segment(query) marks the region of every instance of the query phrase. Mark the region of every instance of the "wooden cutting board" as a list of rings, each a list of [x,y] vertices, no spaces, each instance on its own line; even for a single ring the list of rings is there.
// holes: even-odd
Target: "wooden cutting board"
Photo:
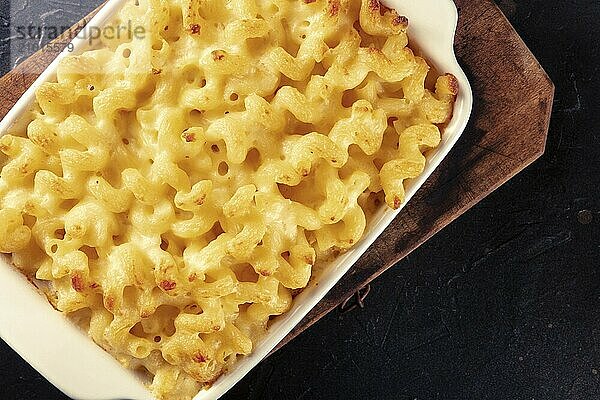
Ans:
[[[540,65],[496,5],[491,0],[454,0],[461,11],[455,47],[460,62],[470,79],[475,97],[474,111],[469,125],[459,142],[446,159],[402,212],[351,270],[290,334],[279,346],[283,346],[400,260],[543,154],[547,135],[554,93],[554,86]],[[43,70],[58,54],[57,49],[64,47],[91,18],[92,13],[54,42],[62,45],[40,50],[0,79],[0,118],[2,118]]]

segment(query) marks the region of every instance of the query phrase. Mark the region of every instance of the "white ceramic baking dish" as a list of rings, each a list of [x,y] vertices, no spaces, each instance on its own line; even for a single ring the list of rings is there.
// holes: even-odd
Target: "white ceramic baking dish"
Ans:
[[[152,399],[152,395],[132,372],[128,371],[58,312],[53,309],[42,294],[7,262],[8,257],[0,257],[0,336],[28,362],[58,388],[73,399],[88,400],[103,400],[122,399],[141,400]],[[412,197],[452,148],[465,128],[471,112],[473,99],[469,82],[456,60],[453,49],[454,36],[458,17],[456,8],[452,0],[386,0],[382,2],[409,18],[411,42],[418,43],[420,50],[437,70],[454,74],[461,86],[453,118],[443,133],[442,145],[428,154],[426,168],[421,176],[407,183],[407,202]],[[291,310],[275,320],[267,336],[256,347],[253,354],[240,360],[228,373],[224,375],[208,390],[200,392],[194,400],[210,400],[219,398],[238,382],[276,346],[326,294],[351,267],[390,223],[400,211],[383,208],[376,215],[369,227],[365,236],[357,246],[328,265],[318,280],[318,286],[313,283],[297,297]],[[0,124],[0,137],[26,111],[35,98],[35,89],[40,83],[53,79],[58,61],[69,53],[64,52],[58,57],[23,96]],[[126,0],[110,0],[87,26],[102,27]],[[88,45],[85,39],[76,38],[73,42],[75,51],[81,51]]]

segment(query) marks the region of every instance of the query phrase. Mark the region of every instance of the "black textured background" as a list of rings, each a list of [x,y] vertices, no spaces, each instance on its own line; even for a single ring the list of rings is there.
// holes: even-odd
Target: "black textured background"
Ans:
[[[411,399],[600,399],[600,106],[599,101],[600,2],[596,0],[546,0],[524,1],[501,0],[497,1],[556,84],[556,97],[546,155],[377,280],[363,310],[342,314],[334,312],[262,364],[226,396],[226,400],[239,399]],[[6,28],[7,3],[11,3],[21,21],[70,25],[95,7],[101,0],[0,0],[0,70],[7,73],[15,56],[8,57],[10,30]],[[0,398],[20,400],[61,400],[66,399],[0,340]]]

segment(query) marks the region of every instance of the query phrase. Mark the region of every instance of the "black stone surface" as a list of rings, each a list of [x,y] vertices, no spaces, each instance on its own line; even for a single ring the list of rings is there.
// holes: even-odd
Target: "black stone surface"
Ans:
[[[597,98],[600,91],[600,3],[596,0],[540,0],[524,1],[500,0],[499,4],[556,84],[556,97],[546,155],[373,283],[365,308],[345,314],[334,312],[255,369],[224,399],[294,399],[537,399],[600,399],[600,103]],[[0,341],[0,398],[19,400],[60,400],[67,399]],[[37,25],[45,22],[70,26],[98,4],[99,0],[8,1],[21,19]],[[8,56],[10,31],[6,26],[7,0],[0,5],[0,61],[2,73],[8,71],[12,62]]]

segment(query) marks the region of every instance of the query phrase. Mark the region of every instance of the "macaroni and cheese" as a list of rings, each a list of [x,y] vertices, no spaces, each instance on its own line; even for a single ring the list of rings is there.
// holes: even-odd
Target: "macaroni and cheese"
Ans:
[[[60,63],[55,82],[44,83],[37,91],[37,101],[25,124],[18,124],[0,140],[0,252],[9,254],[14,265],[44,287],[51,304],[89,332],[92,339],[128,367],[148,374],[154,395],[160,399],[188,399],[215,380],[241,356],[249,354],[268,328],[270,319],[289,310],[294,292],[307,286],[314,263],[353,247],[364,234],[370,205],[381,197],[389,207],[398,208],[404,200],[404,180],[419,176],[425,165],[424,152],[440,144],[440,128],[450,119],[458,87],[452,75],[435,76],[426,62],[408,47],[408,20],[375,0],[140,0],[127,2],[111,24],[144,28],[145,36],[102,37],[100,43],[80,54],[68,56]]]

